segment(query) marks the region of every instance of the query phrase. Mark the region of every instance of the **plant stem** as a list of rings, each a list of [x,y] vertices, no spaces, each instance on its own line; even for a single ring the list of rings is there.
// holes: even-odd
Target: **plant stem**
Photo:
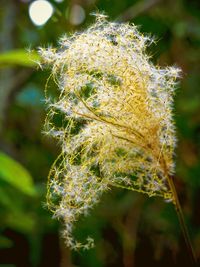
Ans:
[[[170,176],[168,176],[168,182],[173,195],[173,202],[175,206],[179,221],[184,238],[186,245],[192,261],[195,265],[196,263],[196,257],[193,248],[188,231],[184,218],[182,210],[177,193],[173,180],[174,179]]]

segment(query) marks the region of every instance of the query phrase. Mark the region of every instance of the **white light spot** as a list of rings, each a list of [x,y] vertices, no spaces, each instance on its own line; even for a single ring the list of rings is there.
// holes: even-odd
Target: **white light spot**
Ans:
[[[79,5],[73,5],[71,9],[70,15],[69,18],[70,23],[74,25],[78,25],[82,23],[84,21],[85,17],[85,10]]]
[[[65,0],[53,0],[58,3],[61,3]]]
[[[33,2],[32,2],[29,7],[29,15],[32,21],[35,25],[40,26],[44,25],[49,19],[52,16],[53,12],[53,6],[48,1],[44,0],[37,0]]]

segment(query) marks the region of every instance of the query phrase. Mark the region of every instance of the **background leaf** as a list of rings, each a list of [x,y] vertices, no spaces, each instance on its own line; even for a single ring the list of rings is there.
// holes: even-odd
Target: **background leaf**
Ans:
[[[28,171],[19,163],[7,155],[1,152],[0,153],[0,179],[4,180],[24,193],[32,196],[36,194],[32,178]]]
[[[17,50],[13,50],[0,54],[0,67],[4,67],[6,65],[18,65],[28,67],[35,67],[37,64],[37,60],[38,62],[40,58],[39,55],[35,52],[29,52],[23,49],[19,49]]]

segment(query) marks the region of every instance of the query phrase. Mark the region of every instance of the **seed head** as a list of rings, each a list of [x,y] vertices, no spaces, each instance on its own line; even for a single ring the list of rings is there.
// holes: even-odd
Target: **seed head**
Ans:
[[[152,64],[146,52],[146,47],[152,43],[152,38],[141,35],[135,25],[108,22],[102,15],[90,28],[83,32],[61,38],[58,49],[39,49],[44,61],[49,64],[52,69],[52,73],[57,82],[59,90],[59,98],[48,103],[49,110],[46,120],[46,133],[58,139],[61,146],[61,153],[52,166],[49,177],[47,200],[49,207],[54,211],[54,216],[62,219],[65,225],[64,234],[68,245],[73,248],[88,247],[94,243],[88,238],[89,243],[81,244],[73,239],[72,233],[74,224],[82,214],[87,214],[90,208],[98,202],[102,194],[113,186],[125,188],[148,194],[150,196],[161,196],[168,200],[173,199],[166,177],[174,172],[174,165],[173,154],[176,141],[174,124],[172,116],[173,96],[177,78],[180,72],[176,67],[161,68]],[[62,113],[62,124],[59,128],[54,125],[55,117]]]

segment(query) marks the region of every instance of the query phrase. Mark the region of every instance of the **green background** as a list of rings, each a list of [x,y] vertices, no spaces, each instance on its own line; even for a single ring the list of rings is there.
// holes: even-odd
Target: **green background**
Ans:
[[[149,49],[153,61],[161,66],[176,65],[182,69],[182,78],[177,90],[174,111],[177,129],[176,168],[175,183],[196,254],[200,257],[200,110],[200,0],[138,0],[73,0],[60,3],[51,0],[55,11],[53,15],[43,27],[36,27],[31,21],[28,14],[28,9],[31,1],[9,0],[1,0],[0,9],[0,132],[0,266],[35,267],[79,267],[104,267],[183,266],[192,266],[188,256],[173,205],[158,198],[149,198],[140,194],[123,190],[113,189],[103,196],[102,200],[91,212],[88,217],[80,220],[77,224],[75,235],[80,238],[84,238],[89,234],[94,237],[96,246],[89,251],[70,252],[65,246],[60,233],[62,229],[61,224],[51,217],[45,206],[46,183],[49,169],[59,152],[59,145],[53,140],[42,134],[46,110],[44,99],[44,89],[46,81],[50,73],[46,70],[42,71],[34,62],[38,58],[36,53],[27,54],[27,50],[33,50],[40,46],[56,45],[59,37],[66,33],[78,30],[82,30],[95,20],[89,13],[93,12],[104,11],[111,20],[129,21],[139,25],[141,32],[150,33],[156,37],[157,43]],[[70,24],[69,17],[74,4],[80,5],[84,8],[86,15],[84,22],[78,26]],[[55,93],[55,85],[51,84],[51,90]]]

